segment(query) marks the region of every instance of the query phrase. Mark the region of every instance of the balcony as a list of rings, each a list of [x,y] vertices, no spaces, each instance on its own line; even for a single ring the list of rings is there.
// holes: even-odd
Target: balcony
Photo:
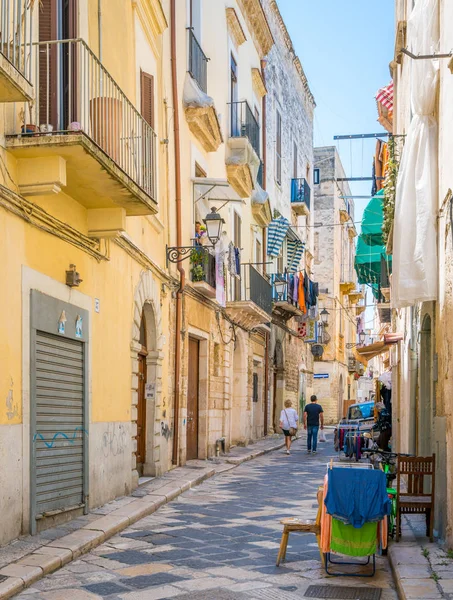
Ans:
[[[188,32],[189,61],[188,70],[184,88],[184,102],[186,118],[191,131],[197,138],[206,152],[215,152],[223,141],[219,122],[213,99],[207,95],[208,84],[207,71],[208,59],[204,53],[199,42],[194,34],[193,29],[189,27]]]
[[[191,265],[190,274],[191,286],[204,296],[211,299],[216,297],[215,256],[209,253],[207,250],[200,246],[201,247],[195,247],[190,259]]]
[[[350,304],[356,305],[359,301],[364,299],[364,293],[360,290],[359,290],[353,289],[355,290],[351,290],[348,294]]]
[[[253,329],[260,326],[268,324],[272,318],[272,286],[264,276],[251,264],[246,264],[241,266],[241,279],[237,279],[231,282],[228,288],[226,311],[230,318],[238,325],[247,329]]]
[[[382,324],[386,323],[387,324],[391,323],[391,315],[392,317],[391,307],[390,303],[386,303],[382,302],[377,304],[378,313],[380,322]]]
[[[260,129],[259,124],[246,100],[241,102],[234,102],[229,104],[230,122],[230,127],[228,143],[229,153],[226,160],[228,181],[241,198],[245,198],[250,197],[256,180],[260,164]]]
[[[33,44],[39,56],[33,81],[39,97],[30,111],[30,120],[21,134],[7,135],[7,149],[18,159],[19,187],[24,196],[58,192],[62,189],[87,209],[122,209],[126,215],[144,215],[157,213],[155,164],[156,156],[156,136],[152,128],[136,109],[83,40],[65,40]]]
[[[207,64],[209,59],[207,58],[193,32],[193,29],[189,28],[189,72],[192,77],[198,84],[201,90],[206,94],[207,92]]]
[[[286,321],[295,316],[301,316],[304,314],[300,309],[290,294],[287,283],[283,289],[283,293],[278,294],[276,282],[288,281],[288,275],[285,273],[278,273],[280,274],[271,275],[273,307],[273,312],[275,313]]]
[[[33,63],[34,48],[32,44],[33,20],[36,16],[35,6],[38,2],[34,3],[27,0],[1,0],[0,7],[0,102],[27,102],[32,100],[34,95],[33,87],[30,82]]]
[[[310,211],[310,204],[311,190],[305,178],[294,178],[291,182],[291,207],[297,215],[308,216]]]

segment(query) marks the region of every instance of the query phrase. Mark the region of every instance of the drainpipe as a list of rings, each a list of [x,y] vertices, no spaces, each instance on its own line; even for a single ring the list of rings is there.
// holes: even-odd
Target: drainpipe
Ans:
[[[98,42],[99,46],[98,53],[98,57],[101,64],[102,62],[102,0],[98,0]]]
[[[171,9],[170,13],[171,25],[171,68],[173,112],[175,159],[175,194],[176,216],[176,244],[178,247],[182,246],[181,201],[181,169],[180,146],[179,113],[179,103],[177,81],[176,22],[176,0],[171,0]],[[185,283],[185,272],[180,262],[176,264],[180,277],[180,286],[176,298],[175,362],[175,384],[173,449],[172,462],[176,466],[179,462],[179,417],[180,385],[181,359],[181,339],[182,317],[182,295]]]
[[[265,337],[265,359],[264,382],[264,397],[265,401],[264,410],[264,436],[268,435],[269,403],[269,359],[270,337],[269,333],[266,332]],[[266,99],[266,95],[264,95],[262,99],[262,150],[263,172],[263,189],[266,190],[266,176],[267,172],[266,157],[266,146],[267,142],[266,127],[267,112]],[[266,248],[267,244],[266,235],[266,228],[263,228],[263,242],[262,249],[263,273],[266,274],[266,266],[267,252]],[[265,83],[265,71],[266,61],[261,59],[261,71],[263,80]]]

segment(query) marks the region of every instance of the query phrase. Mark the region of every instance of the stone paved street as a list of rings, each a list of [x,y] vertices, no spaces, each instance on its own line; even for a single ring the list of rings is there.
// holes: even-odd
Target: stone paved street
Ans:
[[[307,456],[301,440],[294,444],[291,456],[286,456],[282,450],[263,456],[217,476],[186,492],[177,499],[74,562],[36,583],[17,598],[38,600],[94,600],[100,598],[111,600],[153,600],[169,598],[228,600],[291,600],[303,597],[310,585],[318,584],[382,589],[381,600],[397,600],[387,559],[379,558],[377,575],[372,579],[326,577],[321,567],[316,539],[312,534],[291,534],[286,561],[280,568],[275,567],[281,532],[280,518],[287,516],[313,517],[316,513],[316,492],[326,468],[328,448],[323,443],[317,456]],[[360,598],[358,594],[349,598]]]

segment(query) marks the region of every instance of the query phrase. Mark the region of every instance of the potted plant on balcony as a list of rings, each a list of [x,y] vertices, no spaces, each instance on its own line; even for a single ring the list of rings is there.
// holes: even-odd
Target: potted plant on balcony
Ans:
[[[205,280],[206,275],[205,270],[205,266],[208,261],[208,255],[207,251],[202,248],[195,247],[191,254],[190,261],[192,265],[191,274],[192,282],[200,282]]]
[[[30,136],[31,135],[35,135],[39,130],[38,126],[32,123],[26,123],[25,110],[22,108],[19,113],[19,117],[22,123],[21,128],[21,134]],[[30,119],[31,121],[32,119],[33,103],[31,100],[28,104]]]

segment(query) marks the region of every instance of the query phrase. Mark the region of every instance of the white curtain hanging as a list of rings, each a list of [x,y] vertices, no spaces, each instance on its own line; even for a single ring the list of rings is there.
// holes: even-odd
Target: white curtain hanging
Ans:
[[[434,115],[439,68],[438,61],[433,59],[415,60],[405,59],[407,68],[411,67],[411,104],[413,116],[407,133],[406,142],[403,150],[396,191],[393,250],[392,305],[397,308],[413,305],[417,302],[429,301],[437,299],[438,284],[437,265],[437,227],[436,222],[438,187],[437,156],[437,123]],[[414,8],[408,20],[407,32],[411,50],[414,54],[432,54],[439,51],[439,33],[438,0],[417,0]]]

